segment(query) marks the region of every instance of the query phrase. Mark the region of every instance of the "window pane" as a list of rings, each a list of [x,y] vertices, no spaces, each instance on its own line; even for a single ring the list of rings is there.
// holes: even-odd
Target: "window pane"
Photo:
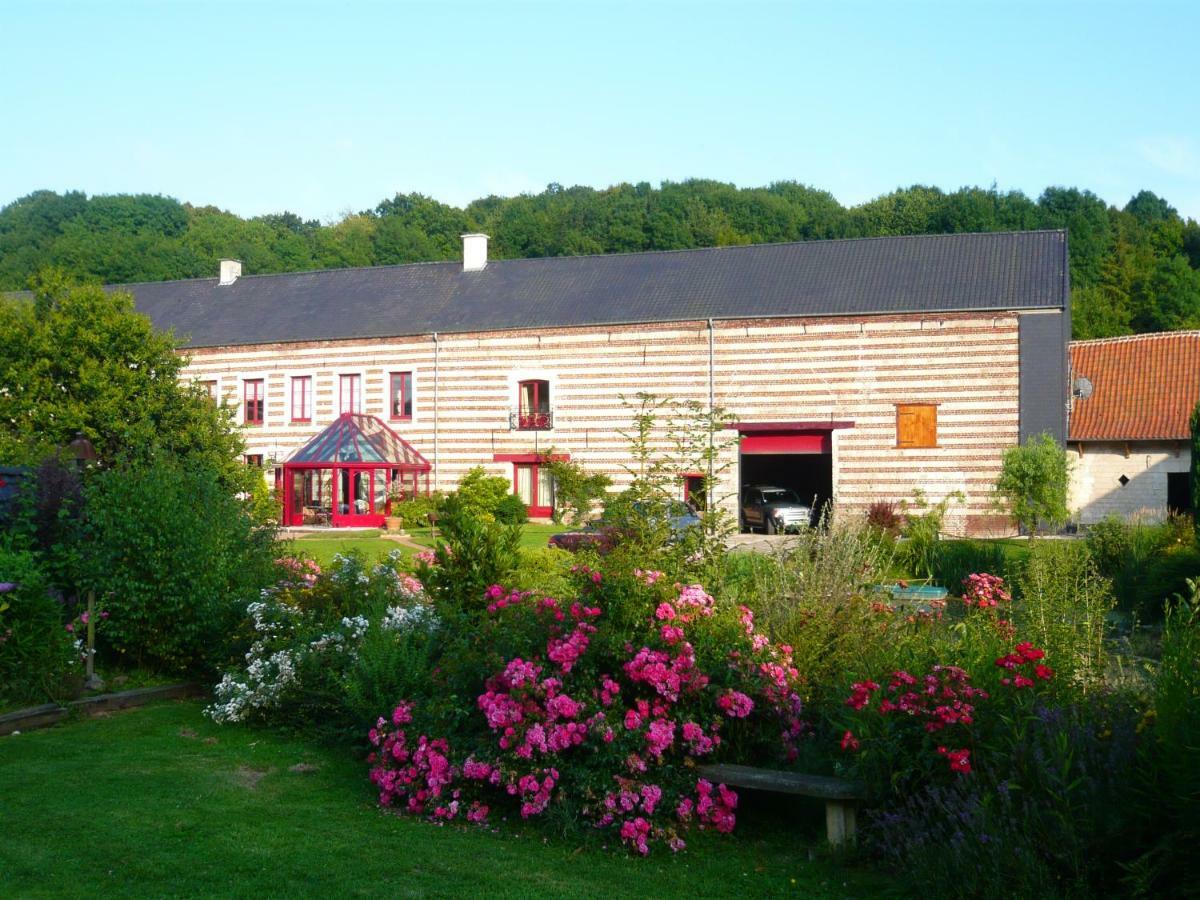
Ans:
[[[555,488],[554,481],[548,469],[541,467],[537,467],[538,475],[537,505],[540,507],[553,507],[555,504]]]
[[[339,377],[340,391],[340,401],[339,412],[344,413],[356,413],[361,412],[361,393],[360,376],[351,374],[344,374]]]
[[[412,417],[412,376],[410,372],[401,372],[399,373],[392,373],[390,381],[390,397],[389,406],[391,419],[407,419]]]
[[[533,492],[533,467],[528,465],[518,465],[516,468],[516,493],[527,506],[532,506],[534,501]]]

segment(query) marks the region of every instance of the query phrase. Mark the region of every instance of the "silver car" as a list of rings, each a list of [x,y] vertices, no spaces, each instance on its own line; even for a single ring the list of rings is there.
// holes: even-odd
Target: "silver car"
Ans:
[[[784,533],[810,526],[812,521],[812,507],[802,502],[793,490],[769,485],[749,485],[743,489],[741,505],[741,522],[743,530],[752,532],[760,528],[768,534]]]

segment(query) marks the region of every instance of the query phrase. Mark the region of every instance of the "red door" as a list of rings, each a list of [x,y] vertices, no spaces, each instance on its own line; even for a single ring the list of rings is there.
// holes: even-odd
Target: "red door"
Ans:
[[[334,469],[334,508],[332,525],[338,526],[381,527],[384,523],[386,470],[376,470],[372,468],[340,467]]]

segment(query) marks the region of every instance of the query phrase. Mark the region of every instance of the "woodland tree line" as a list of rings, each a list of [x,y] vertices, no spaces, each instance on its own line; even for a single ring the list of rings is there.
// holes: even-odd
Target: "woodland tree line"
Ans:
[[[462,232],[481,231],[491,234],[493,258],[559,256],[869,236],[1069,228],[1074,331],[1078,339],[1200,327],[1200,223],[1180,216],[1164,199],[1143,190],[1118,210],[1085,189],[1049,187],[1035,200],[1020,192],[970,187],[951,192],[924,186],[905,187],[858,206],[843,207],[830,193],[790,181],[759,188],[742,188],[705,179],[679,182],[621,184],[603,189],[550,185],[540,194],[482,198],[461,209],[415,193],[400,195],[326,225],[285,212],[246,219],[210,206],[198,207],[164,196],[35,192],[0,209],[0,290],[25,289],[47,269],[58,269],[73,277],[114,284],[215,276],[219,257],[240,258],[250,274],[458,259]]]

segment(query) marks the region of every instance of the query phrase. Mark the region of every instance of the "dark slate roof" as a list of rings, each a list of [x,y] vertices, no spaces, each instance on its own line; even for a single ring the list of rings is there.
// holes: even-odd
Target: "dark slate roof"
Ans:
[[[739,318],[1063,308],[1067,304],[1066,233],[1061,231],[891,237],[576,257],[493,260],[480,272],[463,272],[460,261],[240,277],[232,286],[219,286],[216,278],[128,285],[139,307],[161,329],[172,329],[192,347],[463,332]]]

